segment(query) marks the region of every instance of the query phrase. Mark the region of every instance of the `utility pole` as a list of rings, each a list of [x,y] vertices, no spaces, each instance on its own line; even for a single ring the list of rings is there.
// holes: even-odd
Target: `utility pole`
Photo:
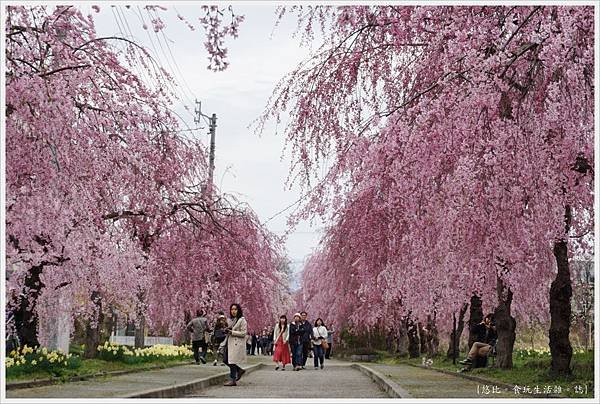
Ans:
[[[214,171],[215,165],[215,142],[216,126],[216,122],[217,118],[214,112],[209,120],[209,132],[211,136],[210,142],[209,165],[209,176],[208,183],[209,185],[208,196],[212,198],[213,178]]]
[[[212,198],[213,180],[214,173],[215,163],[214,165],[215,157],[215,144],[216,126],[217,117],[215,113],[210,116],[206,115],[201,112],[201,102],[197,100],[195,102],[197,106],[195,109],[196,116],[193,121],[197,124],[201,123],[201,118],[205,118],[208,119],[209,125],[210,142],[209,155],[209,164],[208,183],[203,193],[205,193],[208,198]]]

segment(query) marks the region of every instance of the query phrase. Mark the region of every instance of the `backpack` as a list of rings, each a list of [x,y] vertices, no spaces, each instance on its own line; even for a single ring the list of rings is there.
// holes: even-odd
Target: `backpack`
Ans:
[[[214,332],[213,336],[213,340],[217,343],[219,344],[225,340],[226,336],[224,329],[216,329]]]

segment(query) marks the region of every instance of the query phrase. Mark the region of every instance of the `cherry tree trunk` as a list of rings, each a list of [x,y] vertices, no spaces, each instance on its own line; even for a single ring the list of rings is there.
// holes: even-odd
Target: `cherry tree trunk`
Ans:
[[[464,328],[464,319],[466,311],[469,306],[466,302],[461,308],[459,312],[458,320],[456,330],[456,337],[452,331],[450,334],[450,340],[449,347],[447,352],[447,356],[449,359],[458,358],[460,349],[460,340],[462,332]]]
[[[100,345],[102,325],[104,321],[104,315],[102,309],[102,301],[100,295],[96,290],[91,295],[91,299],[95,306],[95,318],[87,322],[85,330],[85,346],[84,357],[89,359],[97,357],[97,347]]]
[[[15,313],[15,322],[17,334],[21,345],[27,345],[30,347],[38,346],[39,344],[37,333],[38,324],[39,320],[36,311],[36,303],[43,287],[40,277],[43,269],[44,263],[30,268],[25,280],[24,285],[29,292],[26,297],[20,300],[18,308]]]
[[[420,352],[421,354],[425,354],[428,352],[427,347],[427,336],[423,326],[422,322],[419,321],[417,324],[419,340],[420,344]]]
[[[135,331],[135,348],[144,348],[145,344],[145,319],[146,318],[142,317],[136,326]]]
[[[571,309],[571,301],[572,291],[568,258],[567,242],[564,240],[555,242],[553,250],[557,263],[558,271],[555,280],[552,282],[550,290],[550,310],[551,318],[549,334],[549,344],[552,358],[551,365],[551,373],[558,375],[567,375],[571,373],[570,365],[572,354],[572,347],[569,340]]]
[[[428,314],[427,319],[427,323],[426,332],[424,329],[424,334],[426,341],[426,350],[428,357],[432,358],[439,354],[439,336],[437,328],[435,322],[435,318]]]
[[[399,327],[396,334],[396,351],[397,355],[401,357],[405,357],[409,356],[409,342],[408,331],[406,323],[403,319],[399,323]]]
[[[472,332],[473,326],[479,324],[483,320],[483,316],[482,303],[480,297],[474,294],[473,294],[470,300],[470,316],[468,321],[469,331],[468,348],[469,350],[475,341],[476,335]]]
[[[511,306],[513,294],[510,288],[506,287],[502,280],[498,277],[497,290],[499,303],[494,312],[494,316],[496,325],[496,329],[498,337],[496,346],[497,352],[495,367],[506,369],[511,369],[513,365],[512,359],[514,344],[516,336],[516,322],[515,318],[511,316]]]
[[[134,343],[135,348],[145,348],[145,328],[146,324],[145,317],[144,302],[146,297],[146,293],[142,290],[138,290],[137,295],[137,318],[135,330]],[[149,251],[149,239],[146,237],[144,240],[144,245],[143,247],[144,251]]]
[[[385,332],[385,337],[386,351],[393,354],[395,351],[395,339],[396,339],[394,330],[389,330]]]
[[[408,347],[409,357],[412,358],[418,358],[420,355],[420,347],[419,334],[417,324],[413,321],[409,319],[407,322]]]

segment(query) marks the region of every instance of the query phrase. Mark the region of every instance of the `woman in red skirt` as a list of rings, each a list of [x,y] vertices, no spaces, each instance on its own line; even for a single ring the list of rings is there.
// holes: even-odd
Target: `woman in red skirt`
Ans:
[[[282,366],[282,370],[285,370],[285,365],[291,362],[290,356],[291,357],[289,346],[289,329],[286,315],[281,315],[278,323],[274,326],[273,340],[275,344],[275,348],[273,357],[273,361],[276,362],[275,370],[278,370],[280,367],[280,362]]]

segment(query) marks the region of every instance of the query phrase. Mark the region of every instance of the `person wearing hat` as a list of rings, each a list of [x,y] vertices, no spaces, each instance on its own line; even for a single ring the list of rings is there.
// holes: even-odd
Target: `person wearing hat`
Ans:
[[[289,325],[289,340],[292,351],[292,364],[295,371],[300,370],[302,365],[303,332],[303,328],[301,324],[301,317],[300,313],[295,313],[293,322]]]
[[[221,313],[217,318],[215,323],[214,330],[211,340],[211,347],[215,357],[213,364],[213,366],[217,366],[219,358],[223,364],[223,357],[225,346],[224,347],[226,336],[225,331],[224,331],[227,327],[227,321],[225,315]]]

